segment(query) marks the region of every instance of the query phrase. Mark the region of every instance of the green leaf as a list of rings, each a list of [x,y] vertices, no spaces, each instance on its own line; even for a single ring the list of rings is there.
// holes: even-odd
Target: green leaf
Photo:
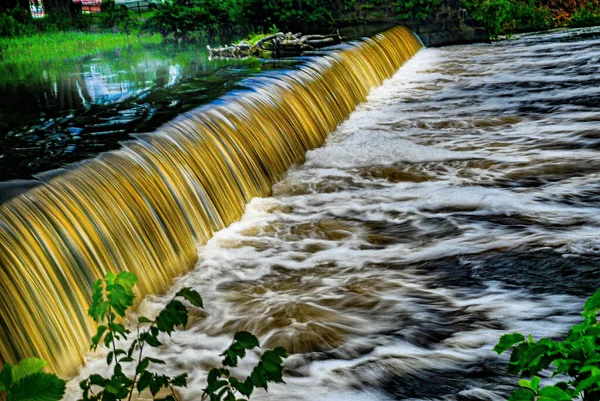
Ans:
[[[283,368],[283,360],[287,355],[286,351],[282,347],[278,347],[273,350],[269,350],[264,353],[261,359],[259,366],[263,367],[267,373],[268,379],[275,382],[283,382],[282,376]]]
[[[506,334],[501,337],[497,345],[493,349],[496,353],[501,354],[512,347],[514,345],[521,342],[525,341],[525,337],[519,333],[514,333],[512,334]]]
[[[131,358],[136,349],[140,348],[139,347],[138,339],[134,339],[131,344],[127,352],[127,356]]]
[[[600,311],[600,289],[598,289],[586,302],[583,307],[583,315],[585,316],[596,315],[598,311],[599,309]]]
[[[538,365],[543,355],[548,351],[548,347],[544,345],[536,344],[530,344],[530,345],[526,351],[524,357],[526,366],[530,369],[536,371],[540,370]]]
[[[133,273],[127,271],[123,271],[118,273],[115,279],[114,283],[117,284],[121,285],[125,287],[132,288],[138,283],[138,277]]]
[[[168,385],[168,380],[166,376],[162,376],[154,374],[151,382],[149,387],[152,394],[154,396],[159,392],[161,388],[169,386]]]
[[[170,335],[176,326],[186,326],[188,319],[188,312],[186,307],[179,300],[172,300],[159,314],[156,320],[156,327],[159,331],[164,332]]]
[[[585,390],[600,382],[600,376],[591,376],[583,380],[577,385],[576,390],[580,392]]]
[[[102,338],[102,337],[106,331],[108,329],[106,325],[99,325],[96,333],[92,338],[91,350],[94,351],[96,350]]]
[[[110,286],[107,286],[108,300],[113,310],[120,316],[124,316],[126,309],[133,305],[135,295],[131,289],[131,288],[116,283]]]
[[[16,382],[29,375],[40,372],[43,368],[47,366],[47,362],[41,359],[37,358],[28,358],[20,360],[17,365],[12,368],[12,381]]]
[[[256,366],[253,370],[250,377],[253,385],[256,387],[265,388],[263,389],[267,390],[269,378],[267,373],[265,369],[260,366]]]
[[[187,387],[187,375],[188,374],[184,373],[177,376],[176,376],[170,381],[173,386],[178,387]]]
[[[10,387],[12,383],[12,367],[9,363],[5,363],[3,370],[0,373],[0,391],[7,391]]]
[[[7,395],[7,401],[57,401],[61,400],[65,392],[66,382],[60,379],[56,375],[41,372],[37,372],[26,376],[17,382],[16,381]]]
[[[153,377],[151,373],[147,371],[144,371],[141,375],[138,381],[137,385],[137,389],[140,393],[141,392],[147,388],[148,388],[151,382]]]
[[[590,372],[591,376],[600,376],[600,368],[599,368],[596,366],[585,366],[579,370],[579,373],[583,373]]]
[[[259,341],[255,336],[250,333],[245,331],[235,333],[234,340],[243,348],[249,350],[259,346]]]
[[[104,387],[108,381],[108,380],[98,374],[93,374],[89,376],[89,380],[90,384],[99,386]]]
[[[514,391],[513,391],[509,398],[508,397],[508,401],[534,401],[535,397],[535,395],[532,390],[526,389],[518,389]]]
[[[250,378],[242,382],[233,377],[231,377],[230,379],[229,377],[229,382],[233,388],[237,390],[238,392],[246,397],[250,397],[253,391],[254,387]]]
[[[176,296],[180,296],[184,298],[194,306],[201,308],[203,308],[203,301],[201,296],[198,292],[188,287],[182,289],[176,293]]]
[[[145,342],[149,345],[153,347],[157,347],[161,345],[162,344],[158,339],[157,337],[152,335],[149,333],[143,333],[142,337],[141,335],[141,340]]]
[[[509,364],[507,367],[507,372],[512,374],[516,374],[520,373],[523,368],[525,359],[525,354],[531,344],[523,342],[513,348],[510,358]]]
[[[146,370],[148,368],[150,361],[149,362],[148,358],[144,358],[138,365],[136,368],[136,374],[139,374]]]
[[[119,334],[125,338],[126,338],[126,334],[129,334],[129,330],[126,329],[124,325],[117,323],[112,322],[108,324],[110,325],[109,326],[112,331]]]
[[[522,379],[518,381],[519,386],[522,388],[530,389],[533,390],[537,393],[536,389],[534,389],[530,380]]]
[[[153,323],[153,321],[148,318],[144,316],[140,316],[138,319],[138,323]]]
[[[92,302],[90,307],[88,311],[89,316],[93,318],[95,321],[99,321],[104,318],[107,306],[104,300],[104,293],[103,280],[99,279],[93,283]]]
[[[555,386],[547,386],[540,389],[539,393],[540,397],[543,397],[558,401],[570,401],[571,397],[561,389]]]

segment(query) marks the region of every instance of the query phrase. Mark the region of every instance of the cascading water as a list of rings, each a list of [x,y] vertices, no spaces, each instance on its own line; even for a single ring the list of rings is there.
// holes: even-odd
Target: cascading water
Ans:
[[[513,332],[531,333],[535,338],[563,336],[576,321],[584,301],[600,284],[600,28],[549,33],[496,43],[422,50],[379,87],[328,138],[324,146],[308,152],[304,163],[289,170],[273,189],[272,197],[252,199],[242,219],[217,233],[199,249],[197,267],[176,281],[175,286],[164,297],[148,297],[140,307],[142,315],[153,316],[180,287],[190,286],[204,295],[205,311],[148,355],[167,360],[167,365],[150,366],[169,375],[188,373],[190,379],[181,400],[201,400],[208,369],[218,364],[235,331],[248,330],[259,336],[263,347],[284,346],[292,355],[285,361],[285,382],[251,394],[253,400],[294,401],[381,401],[386,400],[504,401],[519,379],[505,374],[508,355],[500,357],[491,350],[501,334]],[[98,373],[108,376],[104,349],[89,358],[81,376]],[[249,353],[250,362],[239,367],[246,374],[259,353]],[[77,400],[76,379],[66,400]],[[543,384],[552,380],[543,373]]]
[[[52,370],[68,375],[79,365],[88,346],[93,327],[86,313],[90,301],[91,283],[108,271],[131,270],[141,278],[138,291],[141,295],[165,291],[173,278],[190,269],[197,259],[196,245],[207,241],[212,234],[238,219],[252,197],[269,195],[273,184],[290,166],[303,160],[306,151],[321,145],[327,134],[343,121],[358,104],[364,101],[371,88],[381,84],[421,47],[417,38],[407,29],[399,27],[363,41],[345,45],[342,49],[312,59],[297,70],[274,76],[265,75],[248,81],[251,90],[234,93],[210,105],[186,114],[156,131],[127,144],[120,150],[105,154],[0,206],[0,356],[10,362],[26,356],[39,356],[49,361]]]

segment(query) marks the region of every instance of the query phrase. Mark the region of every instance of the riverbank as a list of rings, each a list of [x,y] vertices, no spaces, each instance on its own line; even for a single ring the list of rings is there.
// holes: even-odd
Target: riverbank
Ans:
[[[26,63],[46,62],[59,59],[76,58],[125,47],[138,46],[149,44],[160,44],[163,39],[161,35],[156,34],[134,35],[115,33],[57,32],[53,33],[39,34],[10,38],[0,38],[0,63]]]
[[[171,0],[163,3],[159,9],[142,13],[109,6],[101,13],[91,16],[73,12],[67,15],[49,9],[47,17],[41,20],[32,20],[25,9],[0,10],[0,37],[31,35],[67,31],[97,31],[130,33],[134,32],[159,33],[166,39],[187,40],[224,44],[226,39],[271,31],[314,33],[333,33],[340,29],[349,37],[367,36],[395,25],[406,25],[418,33],[426,45],[442,45],[493,40],[505,35],[562,28],[600,25],[600,6],[597,0],[423,0],[418,2],[369,0],[332,0],[325,8],[316,0],[298,2],[283,0],[261,2],[254,0]]]

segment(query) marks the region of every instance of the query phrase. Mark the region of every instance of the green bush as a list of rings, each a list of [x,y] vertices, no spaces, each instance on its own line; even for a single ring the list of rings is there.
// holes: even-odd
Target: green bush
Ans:
[[[443,0],[397,0],[396,5],[396,10],[400,19],[419,19],[423,20],[435,13],[441,4]]]
[[[570,328],[566,338],[562,341],[558,341],[548,338],[543,338],[536,342],[531,335],[526,337],[520,333],[508,334],[501,337],[494,350],[499,354],[512,349],[509,365],[507,369],[508,373],[532,378],[531,380],[521,379],[519,383],[520,388],[514,391],[508,401],[568,401],[580,397],[586,401],[600,401],[600,326],[598,320],[598,313],[600,309],[600,290],[597,290],[585,303],[582,314],[583,322]],[[540,387],[541,380],[538,374],[547,369],[551,369],[553,377],[564,379],[552,385]]]
[[[244,0],[237,2],[233,0],[229,0],[229,14],[231,19],[245,32],[261,32],[266,30],[274,24],[286,31],[296,30],[307,25],[326,25],[332,22],[331,11],[321,1],[315,0]]]
[[[535,0],[526,0],[522,1],[512,0],[476,0],[464,2],[467,9],[470,9],[473,17],[487,28],[491,38],[496,39],[500,35],[521,32],[535,31],[549,29],[551,22],[551,18],[549,9],[537,5]]]
[[[33,33],[36,29],[33,19],[29,16],[28,10],[16,7],[0,14],[0,37],[15,37]]]
[[[158,11],[149,19],[148,24],[149,29],[159,32],[165,37],[182,38],[197,37],[203,39],[225,34],[247,34],[253,32],[267,32],[274,24],[285,30],[296,30],[307,25],[325,25],[332,22],[331,12],[317,0],[198,0],[191,1],[175,0]]]
[[[210,36],[220,34],[224,28],[229,26],[229,17],[227,12],[224,7],[225,3],[217,0],[210,0],[188,4],[181,0],[174,0],[174,1],[157,10],[154,15],[149,18],[147,22],[147,26],[150,30],[161,33],[164,37],[172,37],[178,39],[184,38],[191,39],[205,39]]]
[[[569,22],[569,27],[579,27],[596,26],[600,25],[600,7],[594,5],[590,3],[586,7],[582,7],[574,14],[572,16]]]

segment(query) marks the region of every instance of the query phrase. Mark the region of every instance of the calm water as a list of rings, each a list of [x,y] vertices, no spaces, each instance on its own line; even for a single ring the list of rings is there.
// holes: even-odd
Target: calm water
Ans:
[[[280,68],[283,63],[263,63],[257,60],[227,61],[209,61],[204,46],[164,44],[142,48],[120,50],[82,59],[38,65],[0,63],[0,182],[15,179],[29,179],[41,173],[92,157],[101,152],[118,148],[121,142],[132,138],[131,134],[149,132],[183,112],[212,100],[234,88],[242,78],[266,69]]]
[[[175,287],[192,286],[204,295],[207,314],[197,316],[187,330],[175,334],[159,352],[173,374],[187,372],[191,375],[185,400],[199,400],[208,367],[219,364],[219,353],[229,345],[233,332],[247,329],[259,335],[266,346],[284,345],[293,355],[287,360],[286,385],[269,386],[269,394],[259,391],[256,400],[391,400],[395,399],[496,400],[504,398],[517,380],[502,375],[507,360],[490,351],[501,334],[518,330],[536,336],[560,336],[575,322],[584,299],[600,286],[600,31],[584,30],[524,37],[516,41],[422,50],[361,105],[330,137],[323,147],[308,153],[305,164],[293,168],[274,188],[273,197],[252,200],[242,220],[221,231],[199,250],[198,268],[178,281]],[[163,306],[164,297],[146,299],[141,311],[150,314]],[[101,371],[104,360],[92,355],[84,373]]]

